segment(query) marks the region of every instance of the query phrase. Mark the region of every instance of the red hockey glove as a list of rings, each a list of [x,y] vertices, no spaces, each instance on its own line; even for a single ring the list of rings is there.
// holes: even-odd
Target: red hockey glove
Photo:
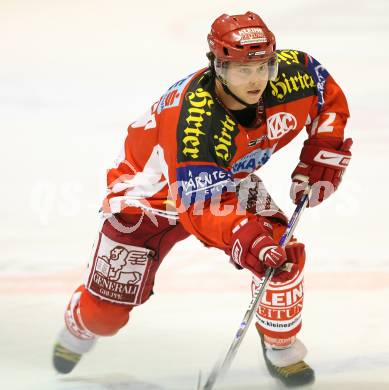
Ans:
[[[231,248],[231,261],[239,267],[246,268],[260,278],[263,276],[267,267],[279,268],[288,260],[284,249],[275,242],[272,237],[273,227],[265,218],[258,216],[256,220],[249,221],[246,219],[233,229],[232,243]]]
[[[277,269],[272,279],[273,282],[285,282],[292,279],[296,275],[300,268],[299,265],[301,262],[305,261],[305,248],[304,244],[298,242],[293,238],[290,243],[286,246],[285,250],[287,257],[287,261],[281,267]]]
[[[350,149],[353,142],[351,138],[346,139],[344,142],[338,138],[320,138],[318,139],[309,139],[305,142],[300,155],[300,161],[292,174],[292,184],[290,192],[291,198],[296,205],[299,202],[307,185],[311,185],[311,194],[308,206],[313,207],[319,204],[333,193],[338,188],[344,172],[348,165],[351,158],[351,154]]]

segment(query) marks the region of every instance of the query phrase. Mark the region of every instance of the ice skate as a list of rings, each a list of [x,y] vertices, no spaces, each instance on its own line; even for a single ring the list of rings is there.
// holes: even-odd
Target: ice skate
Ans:
[[[269,372],[273,377],[279,379],[286,387],[299,387],[313,383],[315,379],[314,371],[303,359],[306,354],[306,349],[302,342],[297,339],[289,348],[283,349],[271,349],[266,346],[263,335],[258,331],[260,336],[264,359]],[[299,356],[303,356],[300,359]]]
[[[65,327],[59,335],[57,340],[54,346],[53,353],[53,364],[55,369],[58,373],[65,374],[70,373],[78,363],[84,353],[88,352],[92,349],[96,342],[97,337],[93,337],[89,339],[80,339],[75,336],[69,332]]]

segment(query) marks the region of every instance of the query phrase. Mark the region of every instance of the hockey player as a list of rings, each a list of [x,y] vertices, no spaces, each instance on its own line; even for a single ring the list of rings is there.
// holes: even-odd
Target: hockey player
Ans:
[[[108,194],[104,201],[102,211],[104,218],[89,264],[86,280],[74,293],[65,313],[65,325],[54,347],[54,365],[58,372],[67,373],[72,370],[82,355],[90,350],[100,336],[112,336],[128,322],[131,311],[150,297],[158,267],[175,243],[193,234],[208,247],[216,247],[227,253],[233,266],[250,270],[253,274],[253,289],[257,286],[267,267],[278,269],[256,313],[256,324],[266,364],[271,374],[289,386],[300,386],[314,381],[314,371],[304,361],[307,349],[296,336],[301,327],[301,313],[303,302],[303,270],[305,259],[304,245],[293,239],[284,250],[278,243],[288,220],[273,201],[260,180],[253,172],[266,163],[270,157],[290,142],[305,128],[307,133],[297,166],[292,173],[291,197],[296,204],[307,184],[313,189],[309,207],[318,205],[337,189],[351,156],[351,139],[344,141],[344,129],[349,114],[346,100],[340,88],[324,67],[310,55],[296,50],[276,50],[275,37],[258,15],[249,13],[231,16],[224,14],[215,20],[208,36],[209,50],[209,67],[202,69],[175,83],[143,117],[130,125],[122,151],[115,164],[108,172]]]

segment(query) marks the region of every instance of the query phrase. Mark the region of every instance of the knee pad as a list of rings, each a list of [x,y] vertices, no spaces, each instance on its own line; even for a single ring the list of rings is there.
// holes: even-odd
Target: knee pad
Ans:
[[[129,320],[129,314],[133,307],[128,305],[121,305],[112,303],[101,299],[92,295],[84,286],[80,286],[74,293],[68,306],[65,316],[65,321],[69,330],[75,335],[80,338],[87,339],[94,336],[111,336],[117,333]]]
[[[80,298],[80,312],[82,323],[88,330],[96,335],[103,336],[111,336],[117,333],[122,327],[126,325],[129,319],[129,314],[133,307],[132,306],[116,304],[101,299],[92,295],[89,291],[85,289]]]

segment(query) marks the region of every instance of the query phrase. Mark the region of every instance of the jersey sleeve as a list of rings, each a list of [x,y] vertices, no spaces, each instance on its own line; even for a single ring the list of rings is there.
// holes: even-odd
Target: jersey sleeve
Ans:
[[[317,91],[317,96],[310,110],[306,126],[309,138],[333,137],[342,140],[344,139],[344,131],[349,115],[350,115],[346,98],[343,92],[326,68],[310,55],[305,54],[305,65],[315,81]]]

